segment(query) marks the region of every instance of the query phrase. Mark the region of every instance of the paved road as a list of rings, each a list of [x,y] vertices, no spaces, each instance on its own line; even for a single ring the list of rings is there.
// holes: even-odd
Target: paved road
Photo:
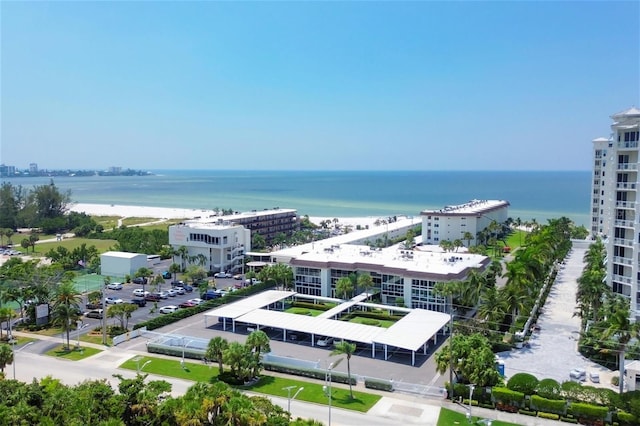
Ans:
[[[610,387],[610,371],[588,360],[579,353],[577,348],[580,328],[580,318],[573,315],[576,303],[575,298],[577,287],[577,280],[581,274],[584,267],[583,257],[588,248],[589,242],[574,242],[573,247],[559,273],[538,321],[541,331],[533,333],[530,342],[530,347],[499,354],[501,359],[505,360],[505,376],[509,377],[519,372],[525,372],[535,375],[538,379],[551,378],[561,382],[569,380],[569,371],[576,367],[581,367],[589,371],[599,371],[601,376],[601,386]]]

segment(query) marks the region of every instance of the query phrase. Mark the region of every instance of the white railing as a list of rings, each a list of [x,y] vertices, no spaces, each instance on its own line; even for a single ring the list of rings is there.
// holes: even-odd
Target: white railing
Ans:
[[[615,220],[614,224],[616,225],[614,226],[626,227],[633,228],[633,221],[627,220]]]
[[[631,201],[616,201],[616,207],[624,208],[628,208],[632,209],[635,208],[636,203]]]
[[[621,163],[617,165],[617,169],[620,170],[637,170],[637,163]]]
[[[618,282],[627,284],[631,284],[632,282],[632,278],[619,275],[613,275],[612,280]]]
[[[628,182],[617,182],[616,184],[616,188],[619,189],[636,189],[636,183]]]
[[[632,265],[633,261],[633,259],[619,256],[614,256],[613,260],[614,262],[615,263],[627,265]]]
[[[633,240],[620,238],[615,238],[614,241],[614,245],[623,246],[633,247]]]
[[[618,142],[617,146],[618,146],[619,150],[621,148],[637,148],[638,146],[638,141],[628,141],[626,142]]]

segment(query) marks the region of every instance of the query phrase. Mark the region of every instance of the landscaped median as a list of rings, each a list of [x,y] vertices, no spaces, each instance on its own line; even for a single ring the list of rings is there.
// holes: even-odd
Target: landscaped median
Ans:
[[[74,346],[68,347],[65,345],[59,345],[54,348],[46,352],[45,355],[54,357],[63,358],[75,361],[83,359],[94,355],[101,352],[101,350],[95,348],[82,346],[78,348]]]
[[[121,364],[120,368],[136,371],[140,366],[144,365],[143,373],[147,373],[189,380],[196,382],[208,382],[217,381],[218,369],[216,365],[212,364],[185,362],[183,368],[181,361],[154,357],[135,357]],[[328,405],[328,399],[323,390],[323,382],[317,383],[267,375],[261,375],[259,380],[251,385],[233,387],[237,389],[280,397],[287,398],[287,392],[285,388],[291,386],[304,387],[304,390],[299,393],[296,399],[302,401]],[[332,387],[332,406],[362,412],[367,412],[381,399],[380,395],[354,391],[354,399],[350,399],[349,390],[338,387]]]

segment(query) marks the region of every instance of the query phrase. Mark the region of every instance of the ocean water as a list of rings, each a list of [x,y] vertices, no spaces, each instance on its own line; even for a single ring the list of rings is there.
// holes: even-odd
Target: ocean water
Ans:
[[[587,226],[589,222],[590,182],[591,173],[587,171],[553,172],[544,171],[526,172],[502,171],[498,172],[432,171],[243,171],[179,170],[155,170],[151,176],[81,177],[57,177],[53,182],[62,190],[71,190],[73,201],[80,203],[114,204],[148,206],[205,209],[223,208],[244,211],[276,207],[297,209],[300,215],[335,217],[382,216],[401,214],[415,216],[422,210],[463,203],[472,199],[502,199],[510,202],[509,216],[544,223],[549,219],[566,216],[577,224]],[[49,183],[50,178],[24,177],[3,180],[26,187]]]

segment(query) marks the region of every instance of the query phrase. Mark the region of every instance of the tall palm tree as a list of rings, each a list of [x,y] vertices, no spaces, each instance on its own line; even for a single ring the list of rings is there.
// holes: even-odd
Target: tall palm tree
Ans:
[[[10,330],[9,323],[13,317],[14,318],[16,315],[15,311],[12,308],[8,306],[4,306],[0,308],[0,325],[2,322],[6,322],[6,330]],[[0,341],[2,338],[2,329],[0,326]]]
[[[467,241],[467,248],[469,248],[472,240],[474,239],[474,237],[472,233],[468,231],[467,231],[463,233],[462,239]]]
[[[363,290],[367,293],[370,293],[371,288],[373,285],[373,280],[370,274],[368,273],[362,273],[360,274],[359,274],[357,279],[358,283],[358,287]]]
[[[270,340],[267,334],[260,330],[255,330],[248,335],[245,343],[254,354],[255,362],[252,374],[253,377],[256,377],[260,366],[261,356],[261,352],[270,352]]]
[[[67,349],[70,349],[70,331],[80,317],[80,308],[81,298],[80,294],[76,289],[72,281],[63,281],[58,286],[55,291],[53,307],[53,315],[54,323],[62,328],[66,332],[67,342]]]
[[[172,263],[169,267],[168,271],[172,274],[174,282],[177,278],[177,273],[182,271],[182,269],[180,265],[176,263]]]
[[[631,339],[638,336],[640,329],[640,324],[631,322],[629,308],[627,302],[623,300],[610,315],[608,319],[608,327],[603,334],[604,338],[617,337],[617,350],[619,357],[619,370],[620,374],[619,387],[619,393],[622,394],[624,390],[624,372],[626,347]]]
[[[498,329],[500,324],[503,320],[508,308],[507,304],[495,287],[485,289],[480,298],[477,312],[479,319],[485,320],[492,329]]]
[[[350,360],[352,356],[356,350],[356,344],[348,342],[343,340],[335,344],[331,355],[338,355],[345,354],[347,361],[347,368],[349,384],[350,394],[350,398],[354,399],[353,395],[352,386],[350,367]]]
[[[219,374],[221,374],[224,372],[223,367],[223,358],[225,350],[227,349],[229,345],[228,341],[220,336],[216,336],[209,341],[205,355],[206,359],[218,362]]]

